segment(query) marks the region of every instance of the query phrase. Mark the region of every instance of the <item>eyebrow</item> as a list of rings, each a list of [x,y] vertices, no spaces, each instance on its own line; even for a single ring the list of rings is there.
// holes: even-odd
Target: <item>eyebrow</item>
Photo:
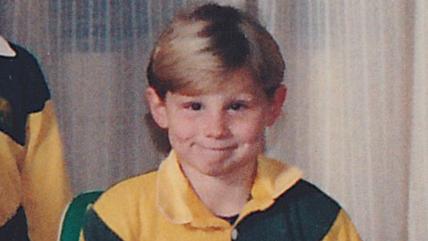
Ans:
[[[217,94],[212,94],[208,93],[193,95],[188,95],[177,92],[170,92],[171,96],[177,98],[179,98],[184,101],[191,101],[196,99],[201,98],[205,96],[214,96]],[[236,93],[233,93],[229,96],[231,100],[232,99],[238,99],[251,101],[256,99],[260,96],[259,95],[255,93],[245,92],[240,92]]]

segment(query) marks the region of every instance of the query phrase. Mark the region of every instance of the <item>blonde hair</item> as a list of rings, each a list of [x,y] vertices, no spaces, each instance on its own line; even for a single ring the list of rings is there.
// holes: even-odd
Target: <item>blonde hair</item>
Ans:
[[[253,17],[235,8],[228,6],[221,6],[210,2],[177,15],[158,39],[151,54],[147,70],[148,85],[153,88],[161,99],[165,98],[167,92],[177,92],[188,95],[197,95],[220,89],[229,81],[228,75],[240,70],[249,71],[256,85],[261,87],[268,98],[273,97],[276,89],[283,80],[285,64],[277,43],[264,27]],[[167,131],[162,129],[157,126],[149,113],[146,117],[152,139],[159,151],[166,154],[171,148],[168,138]]]
[[[154,88],[159,96],[164,99],[166,92],[178,92],[191,95],[204,93],[215,90],[227,82],[229,78],[225,78],[229,74],[240,69],[244,69],[250,72],[253,78],[265,92],[268,96],[272,96],[275,90],[283,80],[285,66],[284,61],[277,44],[273,38],[257,20],[249,15],[235,8],[228,6],[222,6],[210,3],[192,9],[186,12],[177,15],[166,29],[160,36],[152,52],[147,70],[149,85]]]

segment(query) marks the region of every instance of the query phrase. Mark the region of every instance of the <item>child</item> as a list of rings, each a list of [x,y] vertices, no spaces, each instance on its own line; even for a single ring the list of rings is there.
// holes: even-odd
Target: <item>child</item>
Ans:
[[[56,240],[62,213],[71,195],[64,162],[59,130],[49,92],[42,73],[36,60],[28,51],[21,47],[10,43],[0,36],[0,240],[15,241],[21,241],[30,240],[35,241]]]
[[[286,96],[286,88],[282,83],[285,65],[277,44],[271,36],[256,20],[234,8],[210,4],[206,4],[176,17],[160,37],[152,53],[148,69],[149,86],[146,92],[151,114],[155,122],[167,132],[172,149],[157,171],[126,180],[107,190],[88,212],[81,237],[87,241],[110,240],[136,241],[175,240],[197,241],[206,240],[294,240],[302,241],[329,240],[355,241],[360,239],[347,215],[337,203],[311,184],[301,179],[301,174],[298,169],[263,155],[265,128],[273,124],[279,115]]]

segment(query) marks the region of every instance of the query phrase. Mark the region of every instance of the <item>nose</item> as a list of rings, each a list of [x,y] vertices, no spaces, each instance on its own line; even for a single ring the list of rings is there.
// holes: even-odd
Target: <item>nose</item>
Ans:
[[[230,130],[228,126],[228,123],[227,118],[224,113],[220,112],[211,113],[205,121],[204,130],[206,138],[207,137],[211,138],[220,139],[228,137],[230,134]]]

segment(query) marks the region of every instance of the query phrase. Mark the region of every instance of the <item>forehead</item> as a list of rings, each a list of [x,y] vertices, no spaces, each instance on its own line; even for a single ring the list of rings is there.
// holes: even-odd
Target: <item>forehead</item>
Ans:
[[[207,73],[190,77],[190,80],[187,85],[176,91],[179,94],[191,96],[209,94],[217,93],[221,93],[236,92],[234,93],[245,92],[250,93],[258,95],[263,93],[263,88],[248,70],[244,69],[240,69],[231,72],[225,73],[216,74],[212,73]]]

